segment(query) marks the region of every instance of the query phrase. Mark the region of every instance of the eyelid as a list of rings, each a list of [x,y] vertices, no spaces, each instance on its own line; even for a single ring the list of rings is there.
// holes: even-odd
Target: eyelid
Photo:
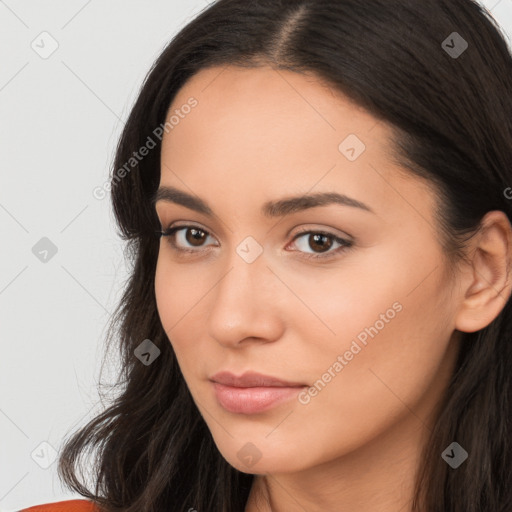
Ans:
[[[351,235],[346,232],[337,230],[334,228],[318,227],[312,226],[314,227],[309,226],[307,227],[301,227],[293,236],[293,241],[299,235],[306,233],[323,233],[334,238],[341,238],[348,242],[355,242],[355,239]]]
[[[156,232],[162,237],[167,236],[169,239],[169,243],[171,247],[176,253],[181,254],[198,254],[202,252],[210,251],[209,246],[200,247],[195,249],[189,248],[183,248],[176,245],[173,239],[176,232],[183,230],[192,229],[196,229],[205,233],[209,237],[215,238],[209,230],[199,225],[189,223],[185,224],[175,224],[171,223],[165,230]],[[215,245],[217,247],[220,245]]]
[[[295,242],[296,239],[305,234],[320,234],[329,237],[341,246],[333,250],[328,250],[324,253],[309,253],[298,250],[290,251],[302,254],[301,258],[312,260],[328,260],[336,258],[340,253],[353,248],[355,242],[352,236],[347,234],[338,235],[325,228],[303,227],[293,236],[291,241],[286,247]],[[188,229],[196,229],[203,232],[208,236],[214,237],[209,230],[199,225],[189,223],[185,224],[172,224],[164,231],[160,231],[160,236],[165,236],[169,237],[169,242],[173,250],[180,254],[192,254],[197,255],[203,252],[210,252],[209,246],[199,247],[195,249],[188,248],[184,248],[177,246],[172,238],[176,232]]]
[[[337,234],[331,231],[331,230],[336,228],[314,227],[301,227],[293,236],[292,240],[296,239],[298,235],[312,232],[316,233],[325,232],[326,235],[345,239],[346,242],[355,242],[354,238],[351,235],[344,231]],[[171,229],[184,228],[195,228],[203,231],[212,237],[212,231],[199,224],[189,222],[185,221],[176,221],[176,224],[172,223],[173,222],[169,223],[167,228],[165,228],[165,232]],[[288,238],[293,230],[289,230],[286,235]],[[165,223],[160,223],[162,231]],[[185,224],[179,224],[179,222],[188,222]]]

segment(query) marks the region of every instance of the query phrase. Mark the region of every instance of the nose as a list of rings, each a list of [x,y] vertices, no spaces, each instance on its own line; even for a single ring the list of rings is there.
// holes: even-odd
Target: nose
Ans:
[[[207,320],[207,325],[210,337],[225,347],[237,348],[251,343],[273,342],[282,336],[284,324],[284,313],[282,305],[287,298],[282,296],[286,289],[268,266],[263,254],[255,261],[248,263],[235,253],[229,260],[227,271],[213,289],[210,300],[213,305]]]

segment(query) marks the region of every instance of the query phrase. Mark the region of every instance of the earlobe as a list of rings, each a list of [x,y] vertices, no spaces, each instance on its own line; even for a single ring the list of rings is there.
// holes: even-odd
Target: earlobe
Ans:
[[[461,291],[463,295],[454,327],[461,332],[473,332],[483,329],[493,321],[500,313],[509,299],[511,292],[512,227],[505,213],[501,211],[491,211],[482,219],[480,229],[474,240],[471,250],[471,267],[463,281]]]

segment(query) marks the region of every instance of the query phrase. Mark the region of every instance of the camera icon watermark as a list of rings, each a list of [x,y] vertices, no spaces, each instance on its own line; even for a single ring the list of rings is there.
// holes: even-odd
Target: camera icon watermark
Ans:
[[[236,250],[237,254],[249,264],[255,261],[263,252],[263,248],[252,236],[248,236],[237,246]]]
[[[453,469],[457,469],[468,457],[468,453],[457,442],[453,442],[444,450],[441,456]]]
[[[356,160],[366,149],[365,144],[354,134],[349,134],[340,144],[338,148],[341,154],[343,154],[348,160],[352,162]]]
[[[46,237],[42,237],[32,248],[32,253],[43,263],[49,262],[58,251],[57,247],[51,240]]]
[[[47,59],[58,49],[59,45],[58,41],[49,33],[46,31],[42,31],[31,43],[31,48],[43,59]]]
[[[457,32],[452,32],[442,43],[442,48],[454,59],[456,59],[466,51],[469,45],[467,41]]]
[[[251,442],[247,442],[237,453],[237,457],[243,464],[249,468],[255,464],[261,459],[262,455],[261,451]]]
[[[37,446],[31,453],[31,457],[42,469],[46,469],[50,467],[55,461],[57,459],[58,453],[48,442],[44,441]]]
[[[149,339],[146,339],[138,345],[134,351],[134,355],[145,365],[148,366],[159,356],[161,352],[159,348]]]

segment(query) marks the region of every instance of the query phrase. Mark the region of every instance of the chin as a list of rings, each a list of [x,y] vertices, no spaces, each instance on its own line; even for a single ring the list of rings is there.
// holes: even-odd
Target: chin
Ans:
[[[297,452],[297,444],[291,441],[284,446],[281,444],[280,449],[274,449],[273,447],[265,446],[263,442],[257,443],[248,442],[236,442],[222,447],[221,454],[228,463],[240,472],[251,474],[285,473],[301,471],[314,464],[314,460],[305,458],[306,454]]]

